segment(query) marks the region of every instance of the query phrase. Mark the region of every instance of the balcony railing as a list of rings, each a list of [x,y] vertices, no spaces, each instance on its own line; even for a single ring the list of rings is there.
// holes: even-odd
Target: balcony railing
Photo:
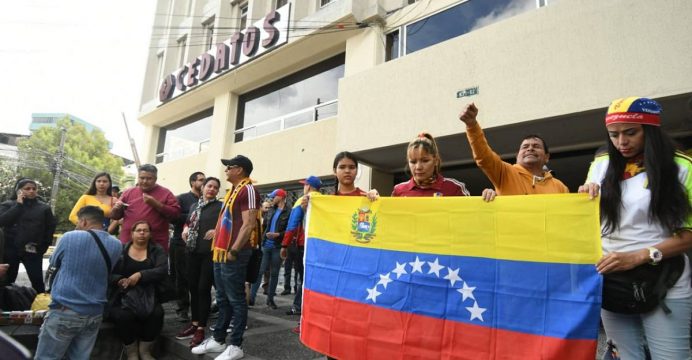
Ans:
[[[169,151],[156,154],[156,163],[160,163],[164,162],[179,159],[188,156],[197,154],[207,150],[209,146],[210,139],[205,139],[194,145],[188,146],[179,147],[175,149]]]
[[[236,139],[241,138],[237,141],[244,141],[298,126],[318,121],[318,120],[336,116],[338,109],[338,99],[334,99],[308,108],[303,109],[271,119],[249,126],[239,129],[235,131]]]

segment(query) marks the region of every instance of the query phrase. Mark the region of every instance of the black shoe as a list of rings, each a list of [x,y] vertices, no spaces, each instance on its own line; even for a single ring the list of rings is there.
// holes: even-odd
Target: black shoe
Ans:
[[[272,309],[276,310],[278,307],[273,300],[268,300],[267,302],[267,306]]]
[[[292,307],[292,308],[287,311],[286,314],[289,315],[301,315],[301,311],[298,309]]]
[[[284,289],[283,292],[280,293],[280,295],[287,295],[291,294],[291,292],[290,288],[286,288],[288,289]]]

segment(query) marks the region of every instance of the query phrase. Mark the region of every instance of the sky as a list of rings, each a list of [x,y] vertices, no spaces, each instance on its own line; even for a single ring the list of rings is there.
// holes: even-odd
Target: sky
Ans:
[[[142,153],[143,128],[137,120],[148,51],[156,4],[156,0],[122,0],[118,1],[70,0],[51,1],[39,0],[0,0],[0,34],[4,35],[0,44],[0,85],[0,102],[3,114],[0,120],[0,132],[28,134],[32,113],[69,113],[95,125],[103,130],[107,139],[113,143],[113,153],[133,160],[121,113],[125,114],[131,134]]]

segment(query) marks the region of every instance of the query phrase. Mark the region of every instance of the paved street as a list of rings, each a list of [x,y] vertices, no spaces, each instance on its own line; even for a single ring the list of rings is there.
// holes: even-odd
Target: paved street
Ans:
[[[298,316],[294,316],[285,314],[293,300],[293,294],[285,296],[276,296],[275,301],[279,307],[276,311],[265,306],[266,296],[261,295],[261,288],[255,305],[249,309],[248,329],[245,333],[243,348],[247,359],[287,359],[295,360],[308,359],[324,359],[325,357],[308,349],[299,342],[298,335],[290,331],[298,324]],[[176,321],[173,303],[166,305],[166,315],[164,329],[162,333],[165,339],[164,349],[171,359],[179,358],[188,359],[200,359],[190,353],[187,346],[190,340],[176,340],[173,336],[186,324]],[[214,356],[206,356],[205,359],[213,359],[217,354],[211,354]],[[209,325],[213,325],[216,319],[212,319]],[[207,336],[212,334],[207,330]]]

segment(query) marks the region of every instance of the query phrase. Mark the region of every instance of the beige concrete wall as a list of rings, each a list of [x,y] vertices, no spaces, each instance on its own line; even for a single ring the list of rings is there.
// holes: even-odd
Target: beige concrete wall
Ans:
[[[242,154],[250,157],[254,166],[252,177],[259,186],[292,180],[300,180],[309,175],[322,176],[332,175],[332,162],[337,151],[335,147],[336,139],[336,118],[320,120],[320,121],[247,141],[232,144],[228,148],[228,156]]]
[[[562,1],[497,23],[342,79],[339,89],[340,102],[337,147],[354,151],[407,142],[416,133],[426,129],[436,136],[464,132],[457,118],[459,110],[466,102],[475,101],[480,107],[480,121],[486,128],[605,107],[614,98],[633,95],[659,97],[692,91],[692,34],[688,25],[692,2],[683,0],[665,1],[585,1]],[[457,90],[479,86],[479,93],[476,97],[456,99]],[[349,50],[363,50],[363,55],[349,54],[350,59],[370,56],[365,47],[349,46]]]
[[[158,176],[157,183],[169,189],[176,195],[183,192],[189,191],[190,187],[188,182],[189,176],[192,172],[199,171],[205,172],[205,174],[211,174],[211,169],[207,169],[200,165],[205,164],[206,160],[209,154],[206,152],[201,153],[170,161],[160,164],[156,164],[158,171]],[[226,179],[221,178],[222,182]]]

